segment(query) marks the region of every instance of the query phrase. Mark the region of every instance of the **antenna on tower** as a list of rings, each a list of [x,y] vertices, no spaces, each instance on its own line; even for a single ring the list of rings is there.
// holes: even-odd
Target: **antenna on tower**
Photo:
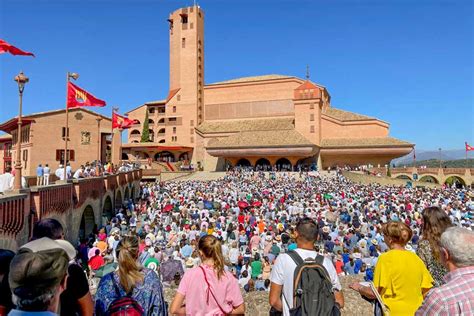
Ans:
[[[309,80],[310,77],[309,66],[308,64],[306,67],[306,80]]]

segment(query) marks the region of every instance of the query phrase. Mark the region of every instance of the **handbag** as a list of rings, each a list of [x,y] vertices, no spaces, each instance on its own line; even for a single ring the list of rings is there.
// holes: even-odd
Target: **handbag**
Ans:
[[[370,302],[374,304],[374,316],[390,316],[390,312],[389,308],[385,305],[380,295],[373,282],[368,282],[370,287],[372,291],[376,297],[377,298],[373,300],[369,300]]]
[[[226,313],[219,303],[211,289],[209,282],[208,282],[206,274],[204,268],[201,266],[199,266],[199,267],[203,273],[204,277],[206,283],[208,288],[207,291],[207,300],[206,302],[208,305],[209,301],[209,294],[211,294],[219,308],[224,315],[228,315],[230,314]]]

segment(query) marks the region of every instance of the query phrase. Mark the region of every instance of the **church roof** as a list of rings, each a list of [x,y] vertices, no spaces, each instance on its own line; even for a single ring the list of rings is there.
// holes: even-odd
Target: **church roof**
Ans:
[[[294,76],[281,75],[275,74],[272,74],[268,75],[255,76],[243,77],[229,80],[212,83],[211,82],[212,85],[217,84],[238,83],[267,80],[282,79],[294,78]]]
[[[354,147],[370,147],[393,146],[401,146],[405,147],[414,146],[411,143],[391,137],[383,137],[379,138],[346,138],[324,139],[321,142],[321,147],[325,148],[338,147],[336,148],[345,147],[349,148]]]
[[[371,120],[375,119],[375,118],[355,113],[339,109],[332,107],[328,107],[323,110],[322,114],[329,116],[342,121],[350,121],[367,120]]]
[[[257,148],[266,147],[291,147],[312,146],[316,146],[296,131],[293,129],[291,130],[277,130],[255,131],[245,131],[237,133],[228,137],[223,137],[211,140],[206,148],[240,148],[259,147]]]
[[[274,119],[255,119],[237,120],[215,121],[206,121],[198,126],[196,129],[202,133],[224,133],[229,132],[252,131],[280,130],[294,130],[294,118],[276,118]]]

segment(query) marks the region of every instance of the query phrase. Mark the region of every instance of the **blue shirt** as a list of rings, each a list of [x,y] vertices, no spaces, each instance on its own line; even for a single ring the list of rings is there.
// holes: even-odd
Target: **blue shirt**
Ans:
[[[44,172],[43,171],[43,167],[39,166],[38,166],[36,170],[36,175],[39,176],[43,176]]]

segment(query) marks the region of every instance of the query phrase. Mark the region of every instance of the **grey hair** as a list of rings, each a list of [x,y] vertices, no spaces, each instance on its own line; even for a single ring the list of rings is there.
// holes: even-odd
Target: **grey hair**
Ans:
[[[474,231],[469,230],[464,228],[456,227],[448,227],[445,231],[441,236],[440,244],[443,248],[447,250],[450,255],[455,266],[459,267],[463,267],[474,266]]]
[[[47,311],[52,302],[57,291],[57,287],[53,287],[55,288],[46,289],[41,293],[34,297],[27,298],[23,298],[14,294],[12,296],[12,301],[20,310],[27,311]]]

